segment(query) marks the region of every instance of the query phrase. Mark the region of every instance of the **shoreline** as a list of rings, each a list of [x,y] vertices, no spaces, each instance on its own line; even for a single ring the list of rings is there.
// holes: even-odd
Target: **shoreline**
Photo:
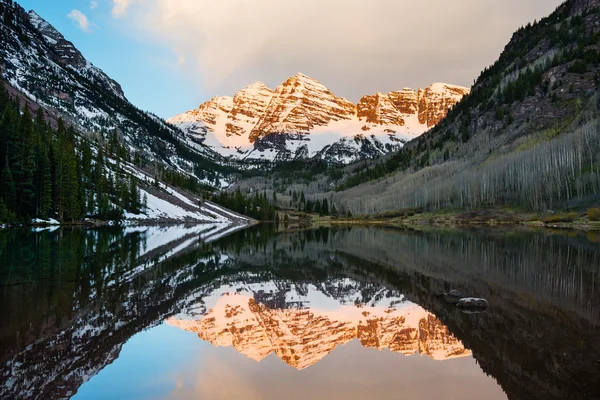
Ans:
[[[31,229],[74,228],[88,228],[92,229],[96,228],[115,227],[128,227],[151,226],[166,226],[189,225],[203,225],[226,224],[212,221],[196,220],[155,219],[152,220],[148,219],[141,220],[133,219],[132,220],[114,221],[102,221],[98,220],[90,221],[81,221],[70,223],[30,223],[8,224],[0,224],[0,230],[22,229],[33,228]],[[245,224],[238,221],[231,221],[230,225],[251,227],[261,223],[255,220]]]
[[[518,210],[489,208],[468,211],[460,210],[446,210],[434,212],[413,213],[413,215],[399,216],[379,216],[343,217],[326,217],[313,214],[292,213],[292,215],[302,215],[302,222],[310,221],[311,228],[331,226],[369,226],[417,228],[428,227],[499,227],[514,228],[521,227],[551,229],[575,230],[587,232],[592,231],[600,231],[600,221],[591,221],[582,212],[578,213],[572,221],[560,221],[563,213],[554,213],[541,215],[533,212]],[[290,224],[296,221],[290,219]]]

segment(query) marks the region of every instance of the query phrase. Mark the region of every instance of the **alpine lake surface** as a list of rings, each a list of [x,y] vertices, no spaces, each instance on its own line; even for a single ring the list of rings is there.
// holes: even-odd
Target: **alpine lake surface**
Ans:
[[[348,227],[276,232],[272,226],[260,225],[223,236],[202,225],[180,226],[0,231],[0,399],[493,399],[599,399],[600,391],[600,233],[536,230],[476,229],[416,230],[384,228]],[[487,309],[460,309],[457,296],[487,299]]]

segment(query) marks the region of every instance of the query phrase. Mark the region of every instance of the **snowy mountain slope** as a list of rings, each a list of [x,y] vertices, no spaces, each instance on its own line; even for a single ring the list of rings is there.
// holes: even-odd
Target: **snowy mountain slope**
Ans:
[[[260,81],[236,93],[234,97],[215,97],[198,108],[171,118],[169,122],[185,131],[186,140],[191,146],[204,144],[226,157],[245,160],[261,160],[276,161],[311,158],[318,158],[333,162],[347,163],[359,159],[374,158],[395,150],[406,142],[423,133],[443,119],[448,111],[465,95],[469,93],[469,89],[453,85],[436,83],[425,89],[405,89],[387,94],[380,93],[363,97],[357,105],[343,98],[337,97],[321,83],[301,73],[287,80],[273,91]]]
[[[140,185],[140,196],[146,199],[147,207],[138,214],[125,211],[125,218],[132,223],[148,224],[154,222],[189,223],[196,223],[211,224],[209,231],[229,228],[233,225],[237,227],[244,227],[255,223],[252,219],[236,213],[211,202],[203,200],[200,197],[160,182],[155,182],[155,178],[128,162],[121,162],[120,167],[126,173],[136,178]],[[113,164],[117,163],[113,160],[109,160]]]
[[[105,74],[102,70],[90,63],[72,43],[34,11],[27,12],[16,3],[8,0],[0,0],[0,38],[2,42],[0,49],[0,75],[5,82],[45,109],[49,119],[63,118],[67,124],[73,125],[80,131],[92,138],[102,140],[108,133],[116,130],[121,138],[131,150],[149,162],[155,162],[190,173],[195,173],[195,164],[202,163],[206,166],[214,167],[213,160],[219,156],[203,145],[185,146],[182,132],[154,115],[138,109],[127,100],[119,84]]]

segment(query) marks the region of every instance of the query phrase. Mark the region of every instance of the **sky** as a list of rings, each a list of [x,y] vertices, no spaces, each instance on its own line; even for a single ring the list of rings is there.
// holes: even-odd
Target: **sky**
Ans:
[[[516,29],[550,14],[564,0],[368,0],[60,0],[17,0],[25,8],[34,10],[54,26],[83,53],[85,57],[122,85],[128,99],[137,106],[165,118],[195,108],[215,95],[230,95],[256,81],[261,81],[273,88],[300,71],[318,80],[338,95],[357,102],[363,95],[402,89],[425,87],[437,81],[470,87],[481,71],[496,60]]]

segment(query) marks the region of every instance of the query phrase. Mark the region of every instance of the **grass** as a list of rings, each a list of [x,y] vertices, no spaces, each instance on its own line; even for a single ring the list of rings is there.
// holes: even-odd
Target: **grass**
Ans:
[[[468,211],[447,209],[420,213],[410,213],[400,210],[375,215],[357,216],[350,218],[319,218],[313,219],[313,225],[322,226],[327,224],[344,225],[408,226],[464,226],[468,225],[507,226],[515,226],[546,227],[551,226],[561,229],[577,229],[589,231],[600,230],[600,220],[593,220],[594,216],[600,218],[600,209],[591,209],[592,218],[582,210],[582,212],[563,212],[551,215],[541,215],[530,210],[518,207],[498,207],[477,209]]]
[[[542,221],[545,223],[568,223],[573,222],[577,219],[578,215],[578,214],[574,212],[571,212],[567,213],[563,213],[551,215],[543,218]]]
[[[587,216],[590,221],[600,221],[600,208],[591,208],[587,210]]]

